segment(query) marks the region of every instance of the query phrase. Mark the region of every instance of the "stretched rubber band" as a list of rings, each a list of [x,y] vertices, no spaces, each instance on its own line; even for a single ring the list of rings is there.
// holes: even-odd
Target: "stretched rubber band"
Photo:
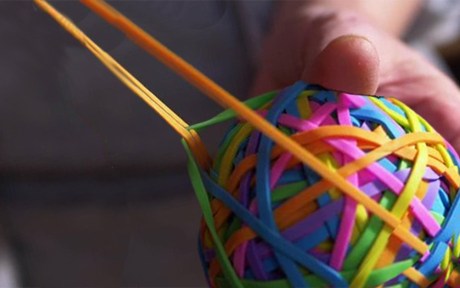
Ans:
[[[282,285],[288,283],[271,279],[285,276],[291,285],[298,286],[325,284],[336,286],[350,285],[356,287],[401,282],[413,285],[439,287],[458,284],[457,260],[460,255],[459,228],[456,224],[460,211],[457,195],[460,184],[458,155],[433,129],[428,123],[395,99],[357,97],[324,90],[320,87],[299,82],[281,92],[278,98],[271,92],[244,104],[176,55],[105,2],[100,0],[81,0],[84,4],[131,37],[140,45],[221,105],[232,108],[205,122],[191,126],[186,123],[66,18],[44,0],[34,1],[83,44],[119,79],[153,108],[184,138],[184,146],[188,152],[190,176],[204,214],[204,224],[200,238],[200,254],[211,286],[226,283],[236,287],[260,285],[242,278],[255,277],[271,284]],[[237,116],[243,119],[226,137],[211,171],[207,152],[196,131]],[[256,113],[251,109],[266,109]],[[399,262],[408,257],[412,259]]]

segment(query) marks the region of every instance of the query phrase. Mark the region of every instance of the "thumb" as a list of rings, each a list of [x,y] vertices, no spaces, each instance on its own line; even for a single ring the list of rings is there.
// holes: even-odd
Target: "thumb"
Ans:
[[[379,57],[375,46],[366,38],[360,36],[350,35],[339,37],[330,42],[316,57],[310,66],[303,71],[302,78],[308,82],[318,84],[329,89],[342,91],[354,94],[375,94],[378,86],[379,66]]]

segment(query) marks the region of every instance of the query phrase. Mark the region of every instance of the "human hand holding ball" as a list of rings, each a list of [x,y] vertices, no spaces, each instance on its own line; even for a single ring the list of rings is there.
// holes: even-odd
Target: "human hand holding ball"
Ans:
[[[264,44],[259,72],[252,91],[253,95],[283,88],[301,79],[309,83],[319,84],[328,89],[364,95],[381,95],[398,98],[423,117],[460,152],[460,123],[456,117],[460,108],[460,91],[453,81],[414,50],[398,39],[417,12],[417,1],[373,1],[368,5],[363,1],[341,1],[332,0],[314,1],[286,1],[279,9],[278,17],[274,19],[273,28]]]
[[[324,5],[302,5],[298,3],[287,3],[276,20],[274,29],[265,44],[261,67],[253,91],[254,96],[264,91],[281,90],[278,94],[258,108],[259,113],[318,157],[335,173],[346,179],[400,221],[397,227],[390,227],[345,191],[341,191],[298,162],[244,122],[237,122],[224,138],[210,178],[203,176],[205,186],[211,198],[216,231],[220,236],[228,261],[220,259],[209,234],[209,227],[203,226],[200,239],[203,263],[211,284],[218,286],[235,285],[225,268],[232,271],[243,287],[378,287],[456,287],[459,283],[455,274],[459,256],[458,235],[460,229],[458,199],[458,157],[454,149],[460,150],[460,125],[456,119],[460,104],[460,93],[454,82],[395,37],[402,30],[403,22],[380,26],[367,20],[362,14]],[[404,102],[425,118],[427,122],[398,100],[351,95],[347,93],[392,96]],[[289,87],[297,78],[345,93],[334,92],[300,82]],[[404,228],[421,242],[410,240],[399,234]],[[434,132],[429,123],[443,135],[447,142]],[[234,199],[222,197],[226,193],[232,195]],[[427,246],[421,249],[416,247],[422,243]]]
[[[204,122],[189,126],[163,104],[80,31],[43,1],[36,1],[84,44],[116,75],[153,108],[184,138],[184,145],[189,157],[189,171],[204,218],[200,234],[200,254],[210,286],[228,287],[460,287],[460,241],[459,158],[454,148],[421,117],[397,99],[349,94],[387,94],[403,100],[431,121],[446,138],[458,146],[454,117],[460,94],[454,83],[391,35],[399,32],[416,1],[400,2],[397,10],[387,9],[388,1],[372,1],[373,9],[384,3],[385,13],[370,15],[373,23],[363,17],[369,10],[364,1],[348,2],[337,0],[311,0],[282,3],[278,25],[267,42],[261,68],[254,91],[281,89],[246,101],[246,107],[195,69],[176,56],[104,3],[84,2],[130,35],[138,35],[150,52],[216,99],[232,108]],[[210,167],[207,155],[196,133],[207,127],[238,116],[249,121],[237,120],[226,134]],[[299,81],[290,85],[299,78],[323,85],[331,90]],[[345,11],[343,5],[358,6],[355,12]],[[401,13],[403,17],[395,17],[389,12]]]

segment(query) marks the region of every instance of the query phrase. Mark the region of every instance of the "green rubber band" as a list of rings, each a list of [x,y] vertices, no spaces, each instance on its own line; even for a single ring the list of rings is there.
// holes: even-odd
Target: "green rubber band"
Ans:
[[[345,270],[357,268],[360,264],[362,260],[368,252],[383,226],[383,222],[376,216],[372,216],[367,226],[358,239],[352,250],[350,251],[349,255],[345,260],[343,266]],[[380,202],[380,205],[385,208],[388,209],[393,205],[396,200],[396,195],[390,192],[385,192]]]
[[[197,198],[203,214],[203,217],[206,223],[214,243],[218,260],[222,268],[225,277],[232,288],[235,287],[242,288],[244,287],[235,272],[225,252],[225,250],[214,227],[215,227],[214,221],[210,204],[210,200],[208,196],[201,178],[198,166],[188,146],[184,140],[181,141],[186,151],[188,158],[188,172]]]
[[[293,196],[297,194],[303,190],[308,187],[306,182],[304,181],[299,181],[301,182],[290,183],[274,189],[272,193],[271,202],[276,202],[284,200]]]
[[[228,109],[207,120],[199,123],[194,124],[189,127],[189,130],[194,130],[199,131],[205,128],[227,121],[233,119],[237,117],[236,113],[232,109]],[[271,92],[263,94],[259,96],[250,99],[243,102],[246,106],[254,110],[258,109],[273,99],[277,95],[278,91],[271,91]]]

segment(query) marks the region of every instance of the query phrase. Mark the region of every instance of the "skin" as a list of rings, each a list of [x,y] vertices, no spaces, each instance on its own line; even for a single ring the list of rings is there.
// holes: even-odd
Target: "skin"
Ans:
[[[420,6],[420,0],[397,1],[393,0],[375,0],[371,1],[357,0],[309,0],[305,1],[284,1],[278,3],[278,13],[273,22],[273,27],[265,42],[259,70],[252,91],[253,96],[269,90],[280,89],[300,79],[332,89],[357,94],[390,96],[400,99],[426,119],[453,145],[456,150],[460,152],[460,122],[457,115],[460,114],[460,91],[452,79],[436,68],[414,50],[409,47],[399,39],[416,16]]]

